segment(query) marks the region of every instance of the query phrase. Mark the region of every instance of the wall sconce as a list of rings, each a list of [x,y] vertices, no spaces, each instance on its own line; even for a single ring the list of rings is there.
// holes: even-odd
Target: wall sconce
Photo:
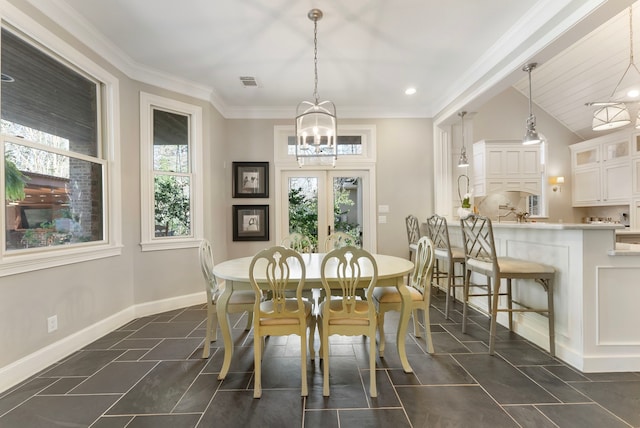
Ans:
[[[562,186],[564,183],[564,176],[552,176],[554,177],[549,177],[549,183],[550,185],[551,183],[553,192],[561,192],[562,190]]]

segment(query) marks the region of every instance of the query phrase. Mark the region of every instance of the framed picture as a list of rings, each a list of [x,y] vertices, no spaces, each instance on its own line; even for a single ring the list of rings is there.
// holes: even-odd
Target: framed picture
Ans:
[[[269,205],[233,205],[233,241],[269,241]]]
[[[233,162],[233,198],[267,198],[269,195],[269,185],[268,181],[269,175],[269,162]]]

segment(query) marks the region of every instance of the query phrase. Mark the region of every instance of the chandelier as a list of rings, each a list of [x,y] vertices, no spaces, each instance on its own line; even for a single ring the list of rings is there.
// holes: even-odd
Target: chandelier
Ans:
[[[636,103],[637,101],[616,100],[617,92],[629,71],[635,70],[635,83],[637,83],[640,73],[634,61],[633,42],[633,19],[632,8],[630,5],[629,10],[629,45],[630,49],[629,58],[629,64],[611,94],[609,101],[599,102],[590,102],[585,104],[589,106],[599,107],[593,112],[592,128],[594,131],[609,130],[619,128],[627,125],[631,123],[631,118],[627,104],[630,103]],[[636,128],[640,128],[640,113],[638,113],[635,126]],[[631,96],[629,92],[627,96]]]
[[[319,102],[318,88],[317,51],[317,22],[324,16],[320,9],[313,9],[308,12],[308,18],[314,22],[314,72],[315,78],[314,83],[313,102],[303,101],[298,104],[296,111],[296,123],[295,127],[296,135],[295,153],[299,166],[308,165],[335,165],[337,158],[337,122],[335,104],[330,101]]]

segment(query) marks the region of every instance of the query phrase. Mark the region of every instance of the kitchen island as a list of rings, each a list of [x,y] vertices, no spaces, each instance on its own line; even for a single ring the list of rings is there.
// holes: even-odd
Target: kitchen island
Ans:
[[[616,245],[615,231],[623,227],[615,224],[525,223],[499,223],[494,220],[493,225],[496,247],[499,255],[515,257],[540,262],[553,266],[556,270],[554,286],[556,356],[567,363],[584,372],[640,371],[640,254],[637,247]],[[548,323],[546,317],[535,313],[516,313],[514,317],[514,331],[543,348],[548,349]],[[538,286],[517,288],[517,284],[514,288],[514,299],[532,307],[545,307],[547,294]],[[449,223],[452,245],[462,245],[459,222],[455,219]],[[471,303],[484,311],[488,308],[486,298],[474,298]],[[508,325],[507,314],[499,313],[498,322],[503,325]],[[472,282],[484,282],[484,277],[473,277]]]

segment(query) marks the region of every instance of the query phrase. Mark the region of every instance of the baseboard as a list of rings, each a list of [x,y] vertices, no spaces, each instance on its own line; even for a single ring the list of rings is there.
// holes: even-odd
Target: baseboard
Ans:
[[[0,369],[0,393],[5,391],[60,360],[98,339],[137,318],[204,303],[206,302],[206,294],[202,292],[180,296],[131,306],[94,324],[61,339]]]

